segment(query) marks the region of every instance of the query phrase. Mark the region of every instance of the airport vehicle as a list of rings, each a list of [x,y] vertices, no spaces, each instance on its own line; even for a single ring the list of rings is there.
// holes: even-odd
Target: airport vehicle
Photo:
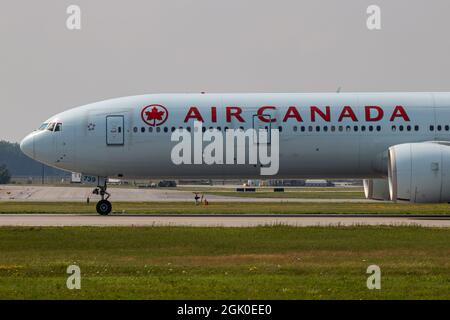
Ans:
[[[210,130],[225,136],[230,131],[267,132],[265,140],[252,139],[248,134],[246,144],[233,147],[213,156],[236,160],[237,151],[230,156],[230,152],[239,148],[247,148],[245,159],[251,158],[250,147],[271,149],[271,154],[278,152],[278,166],[266,178],[363,178],[367,198],[398,201],[423,202],[450,202],[450,93],[379,93],[203,94],[153,94],[112,99],[75,108],[52,117],[21,141],[21,150],[33,159],[54,167],[83,174],[82,181],[96,184],[96,191],[102,199],[97,206],[97,212],[104,215],[111,212],[107,183],[108,178],[188,179],[193,178],[259,178],[268,165],[259,161],[230,162],[224,160],[206,164],[203,158],[208,144],[219,137],[204,139]],[[180,163],[173,159],[175,145],[181,141],[179,130],[194,136],[200,130],[204,135],[199,145],[192,141],[192,151],[187,155],[193,161]]]

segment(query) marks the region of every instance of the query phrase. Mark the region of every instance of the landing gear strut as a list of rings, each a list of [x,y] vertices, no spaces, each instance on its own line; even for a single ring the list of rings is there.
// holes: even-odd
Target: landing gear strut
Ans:
[[[100,195],[102,200],[99,201],[96,206],[97,213],[101,215],[108,215],[112,210],[112,205],[108,200],[110,196],[110,194],[106,191],[107,187],[105,182],[104,186],[98,186],[95,190],[94,188],[93,194]]]

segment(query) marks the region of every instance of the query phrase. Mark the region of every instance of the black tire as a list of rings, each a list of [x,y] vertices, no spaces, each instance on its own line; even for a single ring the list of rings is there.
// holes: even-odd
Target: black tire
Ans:
[[[109,214],[112,210],[112,204],[108,201],[106,200],[102,200],[98,202],[96,206],[97,213],[104,216]]]

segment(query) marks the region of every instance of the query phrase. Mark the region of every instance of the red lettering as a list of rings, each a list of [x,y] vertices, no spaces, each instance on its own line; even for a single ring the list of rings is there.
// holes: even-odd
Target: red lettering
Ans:
[[[400,117],[404,119],[406,121],[410,121],[409,117],[406,112],[403,106],[396,106],[390,118],[390,121],[394,121],[396,119],[394,118]]]
[[[226,108],[226,118],[227,122],[231,122],[231,118],[234,117],[240,122],[245,122],[245,121],[241,116],[242,109],[240,107],[228,106]]]
[[[204,121],[197,107],[193,106],[191,106],[184,120],[185,123],[188,122],[189,119],[196,119],[197,121],[204,122]]]
[[[365,120],[368,122],[372,122],[379,121],[383,118],[384,114],[384,112],[382,108],[378,106],[366,106],[365,109]],[[372,116],[372,110],[374,110],[378,113],[377,114],[376,116]]]
[[[257,112],[258,118],[263,122],[275,122],[276,120],[275,118],[271,118],[271,116],[270,115],[266,115],[265,116],[264,111],[268,109],[274,110],[277,109],[273,106],[264,106],[260,108],[259,108]]]
[[[211,107],[211,121],[214,123],[218,122],[217,121],[217,108],[215,107]]]
[[[351,118],[353,122],[354,121],[356,122],[358,121],[357,118],[352,109],[350,106],[345,106],[342,111],[339,117],[338,121],[341,122],[343,118]]]
[[[285,122],[290,118],[295,118],[298,122],[302,122],[303,120],[300,115],[296,107],[292,106],[290,106],[287,111],[283,119],[283,122]]]
[[[315,118],[316,113],[324,120],[327,122],[330,122],[330,118],[331,116],[330,112],[330,108],[328,105],[326,108],[326,113],[325,113],[320,109],[316,106],[311,106],[310,109],[311,117],[311,121],[314,122],[315,122],[316,116]]]

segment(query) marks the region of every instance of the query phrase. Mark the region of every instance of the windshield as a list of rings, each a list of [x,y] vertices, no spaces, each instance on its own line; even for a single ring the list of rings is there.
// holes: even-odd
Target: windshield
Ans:
[[[50,122],[46,128],[46,130],[54,132],[57,132],[62,131],[62,123],[58,122],[51,122],[51,124]],[[43,126],[44,125],[40,126],[43,127]]]
[[[44,123],[37,129],[40,131],[45,130],[47,128],[48,124],[49,123]]]
[[[53,131],[55,127],[56,123],[50,123],[47,128],[48,131]]]

